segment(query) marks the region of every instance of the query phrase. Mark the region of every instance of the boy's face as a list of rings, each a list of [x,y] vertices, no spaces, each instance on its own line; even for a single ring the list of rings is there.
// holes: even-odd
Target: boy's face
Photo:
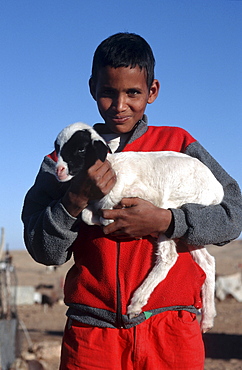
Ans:
[[[93,97],[97,102],[99,111],[106,124],[111,131],[117,133],[126,133],[132,130],[135,125],[143,116],[147,103],[150,104],[156,99],[159,89],[159,82],[154,80],[150,89],[148,89],[146,78],[146,73],[137,66],[135,68],[125,67],[113,68],[109,66],[105,66],[99,72],[96,84],[90,78],[90,90]]]

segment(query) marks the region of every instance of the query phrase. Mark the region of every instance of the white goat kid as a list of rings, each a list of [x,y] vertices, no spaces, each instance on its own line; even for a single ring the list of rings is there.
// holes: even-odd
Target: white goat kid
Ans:
[[[178,208],[187,203],[197,203],[205,206],[219,204],[223,198],[223,189],[210,170],[199,160],[184,154],[170,151],[152,152],[123,152],[111,154],[107,154],[108,149],[106,143],[96,132],[93,128],[82,123],[75,123],[64,128],[58,136],[55,143],[58,159],[56,166],[56,174],[59,181],[68,181],[80,171],[88,168],[99,158],[104,162],[106,155],[117,175],[117,181],[111,192],[98,201],[92,202],[87,208],[82,211],[82,219],[88,224],[106,225],[113,221],[104,219],[98,215],[100,209],[111,209],[125,197],[138,197],[151,202],[158,207],[165,208]],[[157,248],[155,265],[145,280],[135,292],[127,309],[127,313],[131,319],[142,312],[142,308],[147,302],[154,289],[167,275],[169,271],[176,261],[178,256],[175,242],[160,234],[157,241]],[[201,324],[201,329],[204,333],[213,326],[213,321],[216,314],[214,299],[215,281],[215,260],[202,245],[195,247],[189,247],[193,258],[206,273],[206,279],[202,289],[202,299],[203,303]]]

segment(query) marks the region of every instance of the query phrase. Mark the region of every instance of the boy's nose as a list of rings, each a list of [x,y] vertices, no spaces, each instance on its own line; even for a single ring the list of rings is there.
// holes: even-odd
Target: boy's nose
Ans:
[[[127,104],[126,97],[120,94],[121,95],[117,96],[114,102],[114,105],[117,112],[121,112],[125,110],[127,106]]]

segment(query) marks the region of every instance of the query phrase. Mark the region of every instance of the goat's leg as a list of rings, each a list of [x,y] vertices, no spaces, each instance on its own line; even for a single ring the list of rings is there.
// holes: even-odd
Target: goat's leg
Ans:
[[[93,219],[93,212],[91,208],[89,207],[85,208],[82,212],[82,219],[85,223],[89,225],[93,225],[94,224]]]
[[[116,195],[111,191],[111,192],[99,200],[91,202],[82,212],[82,219],[86,224],[91,225],[99,225],[106,226],[111,223],[114,221],[105,219],[101,216],[101,214],[100,210],[105,209],[111,209],[121,201],[121,197]]]
[[[91,204],[82,211],[82,219],[86,224],[91,225],[101,225],[100,218],[100,216],[94,211],[94,207]]]
[[[140,287],[135,291],[127,310],[127,314],[129,315],[129,318],[133,318],[142,312],[142,307],[147,303],[150,296],[153,291],[160,282],[165,279],[168,273],[171,268],[175,263],[177,259],[178,255],[176,251],[176,245],[174,241],[161,239],[161,236],[158,240],[158,250],[156,254],[157,256],[154,268],[151,271]]]
[[[215,300],[215,258],[209,254],[205,247],[200,249],[192,250],[190,251],[194,259],[204,271],[206,274],[206,278],[204,283],[202,287],[202,305],[203,303],[202,312],[202,316],[200,325],[203,333],[204,333],[213,327],[214,319],[216,315]]]
[[[122,199],[117,199],[116,203],[112,201],[112,200],[109,193],[107,195],[98,201],[94,201],[89,204],[82,212],[82,219],[86,224],[91,225],[101,225],[105,226],[114,221],[112,220],[107,220],[101,217],[100,209],[111,209]]]

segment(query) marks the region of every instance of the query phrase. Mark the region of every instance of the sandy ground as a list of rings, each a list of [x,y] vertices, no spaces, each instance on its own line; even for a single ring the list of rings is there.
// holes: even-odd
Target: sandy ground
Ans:
[[[242,369],[242,303],[239,303],[231,297],[222,302],[216,301],[217,313],[214,328],[203,336],[206,350],[206,357],[205,370],[215,369],[220,370]],[[28,331],[28,336],[24,335],[22,329],[20,329],[21,343],[22,349],[28,349],[29,346],[44,340],[60,343],[65,323],[65,316],[66,306],[57,303],[53,307],[45,309],[42,305],[35,305],[30,305],[18,306],[18,314],[19,318],[24,324]],[[58,295],[62,296],[62,286],[65,275],[72,263],[71,261],[60,267],[55,271],[47,272],[46,267],[34,262],[25,250],[11,252],[18,279],[18,285],[35,286],[42,284],[53,284]],[[208,249],[210,253],[216,257],[217,273],[221,275],[230,274],[238,271],[242,272],[242,240],[235,241],[223,247],[209,246]],[[58,370],[59,359],[57,355],[47,362],[49,370]],[[48,289],[45,293],[49,294]]]

